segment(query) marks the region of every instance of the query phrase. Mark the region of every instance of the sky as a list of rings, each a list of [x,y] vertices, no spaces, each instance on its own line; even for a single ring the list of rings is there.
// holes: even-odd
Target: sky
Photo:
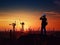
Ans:
[[[39,19],[42,15],[44,12],[46,14],[48,21],[47,30],[51,30],[55,29],[56,31],[60,30],[60,25],[59,27],[60,23],[60,20],[59,22],[60,18],[60,0],[0,0],[0,29],[1,31],[4,30],[2,31],[12,29],[12,26],[10,25],[8,25],[16,21],[17,26],[16,24],[16,30],[20,30],[21,29],[21,25],[20,22],[24,22],[25,23],[24,28],[25,29],[31,28],[35,30],[39,29],[41,26],[41,21]]]

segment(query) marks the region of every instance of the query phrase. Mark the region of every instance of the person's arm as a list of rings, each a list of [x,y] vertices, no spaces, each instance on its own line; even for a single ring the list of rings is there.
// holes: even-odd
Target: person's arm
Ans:
[[[43,17],[40,17],[40,19],[41,21]]]

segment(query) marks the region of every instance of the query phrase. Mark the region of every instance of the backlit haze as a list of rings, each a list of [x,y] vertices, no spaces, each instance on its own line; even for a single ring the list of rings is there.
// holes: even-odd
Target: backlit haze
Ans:
[[[5,0],[3,1],[1,0],[1,2],[0,2],[0,29],[1,31],[7,30],[7,31],[9,30],[12,29],[12,25],[8,25],[11,24],[16,21],[16,30],[19,31],[21,29],[21,25],[20,22],[24,22],[26,24],[24,26],[25,31],[26,29],[31,28],[31,29],[37,30],[40,29],[41,26],[41,20],[39,18],[42,16],[43,13],[45,13],[47,17],[48,20],[47,31],[55,29],[56,31],[59,31],[60,30],[60,8],[59,8],[60,7],[60,4],[59,4],[60,1],[59,0],[56,0],[54,1],[54,0],[47,1],[47,0],[45,1],[43,0],[43,1],[42,0],[29,0],[29,1],[26,0],[24,1],[24,0],[22,1],[15,0],[15,1],[8,1],[6,0],[6,1]],[[11,3],[11,2],[13,2]],[[27,2],[28,2],[28,3]],[[26,3],[27,3],[27,4]],[[47,5],[48,4],[48,5]]]

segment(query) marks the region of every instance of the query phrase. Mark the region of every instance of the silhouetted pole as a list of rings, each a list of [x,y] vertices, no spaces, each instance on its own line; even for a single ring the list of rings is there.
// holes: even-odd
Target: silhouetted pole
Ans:
[[[22,31],[24,31],[24,22],[20,23],[22,26]]]
[[[10,30],[10,40],[12,40],[12,30]]]

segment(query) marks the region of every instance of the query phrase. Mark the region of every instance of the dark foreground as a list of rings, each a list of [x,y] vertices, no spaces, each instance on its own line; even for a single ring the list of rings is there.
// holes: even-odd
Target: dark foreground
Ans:
[[[21,37],[17,39],[13,39],[12,41],[12,39],[8,39],[4,38],[5,39],[1,38],[0,41],[0,45],[60,45],[60,35],[56,36],[58,35],[52,35],[46,36],[48,35],[35,34],[27,34],[29,35],[21,36]]]

